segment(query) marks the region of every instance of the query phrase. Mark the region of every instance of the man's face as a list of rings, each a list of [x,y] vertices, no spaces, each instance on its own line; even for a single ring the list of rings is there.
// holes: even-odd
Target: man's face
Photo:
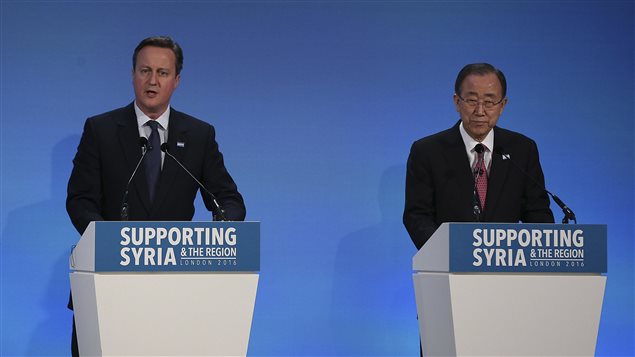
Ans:
[[[172,94],[179,84],[180,76],[176,74],[176,57],[173,51],[167,48],[163,48],[151,46],[145,46],[138,53],[136,61],[136,65],[133,71],[133,84],[137,106],[150,118],[156,119],[166,110],[171,98]]]
[[[461,85],[460,92],[454,95],[454,100],[457,112],[459,112],[461,120],[466,131],[471,137],[478,141],[482,141],[496,124],[507,102],[507,98],[502,99],[502,86],[496,74],[492,73],[488,73],[484,75],[474,74],[467,76]],[[487,109],[486,106],[492,106]]]

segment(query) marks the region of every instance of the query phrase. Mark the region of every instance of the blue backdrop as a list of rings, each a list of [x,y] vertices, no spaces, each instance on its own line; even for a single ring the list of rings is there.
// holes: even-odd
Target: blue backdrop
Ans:
[[[634,4],[630,1],[479,2],[355,1],[190,2],[115,1],[1,1],[1,355],[67,355],[72,314],[65,308],[69,289],[67,259],[71,245],[79,239],[64,209],[65,188],[85,118],[132,102],[131,53],[142,37],[166,33],[181,43],[186,58],[181,82],[172,100],[173,107],[215,124],[228,167],[245,198],[249,219],[262,221],[262,268],[249,354],[278,356],[339,355],[418,355],[417,324],[410,265],[415,249],[401,223],[406,158],[412,141],[451,126],[458,119],[452,101],[454,76],[465,63],[487,61],[501,68],[507,74],[509,103],[498,124],[524,133],[538,141],[547,185],[573,208],[581,223],[608,223],[609,245],[609,275],[597,349],[598,355],[634,355],[633,267],[634,249]],[[199,200],[195,220],[209,219]]]

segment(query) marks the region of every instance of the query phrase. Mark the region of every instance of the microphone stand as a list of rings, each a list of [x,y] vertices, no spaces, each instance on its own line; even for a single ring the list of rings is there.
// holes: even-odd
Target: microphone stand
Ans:
[[[148,151],[148,140],[144,137],[139,137],[139,143],[142,148],[142,155],[140,159],[135,167],[131,176],[127,183],[125,192],[123,197],[121,210],[120,213],[121,221],[129,221],[129,214],[128,210],[129,206],[127,201],[129,192],[129,186],[132,180],[136,174],[140,165],[144,159],[146,154]]]
[[[202,190],[203,190],[210,196],[215,209],[213,213],[214,220],[218,220],[217,217],[220,218],[220,221],[227,221],[227,217],[226,219],[224,210],[221,207],[216,198],[215,195],[210,192],[181,162],[168,151],[168,144],[164,142],[161,146],[161,150],[174,160],[184,171],[188,173],[191,178],[197,183]]]

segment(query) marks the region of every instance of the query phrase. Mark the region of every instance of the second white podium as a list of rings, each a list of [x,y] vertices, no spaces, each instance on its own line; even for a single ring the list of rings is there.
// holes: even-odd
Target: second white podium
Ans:
[[[413,259],[413,275],[423,356],[594,356],[606,280],[600,271],[606,271],[606,226],[595,226],[468,224],[443,224]],[[554,246],[555,240],[537,239],[564,231],[563,236],[576,230],[585,234],[581,245]],[[486,240],[482,234],[486,231],[501,239]],[[518,237],[526,232],[530,239],[519,245]],[[515,237],[510,243],[507,237]]]

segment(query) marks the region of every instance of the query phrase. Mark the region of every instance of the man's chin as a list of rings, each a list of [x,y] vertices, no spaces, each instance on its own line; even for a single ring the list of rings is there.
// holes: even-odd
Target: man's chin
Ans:
[[[137,102],[139,107],[146,115],[150,116],[150,114],[155,115],[161,114],[162,113],[161,108],[161,106],[154,103],[142,102],[141,103]]]
[[[472,127],[468,134],[472,137],[479,140],[484,139],[487,135],[489,133],[490,129],[489,127],[478,127],[476,128]]]
[[[144,99],[140,101],[138,99],[137,102],[139,106],[139,108],[146,110],[153,111],[159,110],[160,107],[161,109],[161,105],[154,100],[148,100],[148,98],[142,98]]]

